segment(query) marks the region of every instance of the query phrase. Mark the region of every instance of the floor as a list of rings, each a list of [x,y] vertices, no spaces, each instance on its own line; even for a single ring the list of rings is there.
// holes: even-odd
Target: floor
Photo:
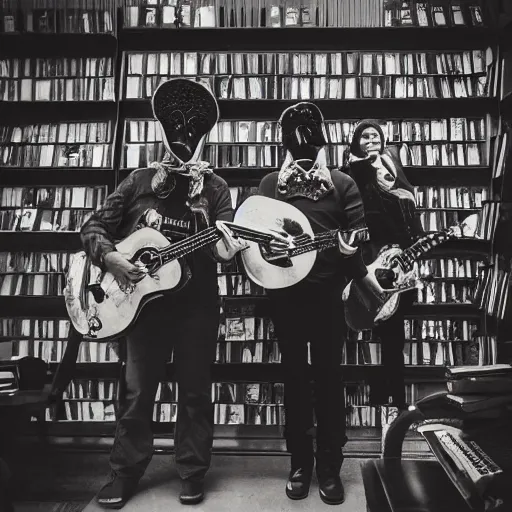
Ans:
[[[288,458],[284,456],[227,456],[217,455],[213,457],[212,467],[208,475],[206,486],[207,495],[204,502],[195,506],[182,506],[178,500],[180,484],[169,455],[156,455],[140,485],[139,491],[123,509],[123,512],[158,512],[163,511],[228,512],[232,511],[255,512],[269,511],[276,512],[285,512],[306,511],[311,512],[332,510],[332,507],[323,503],[318,496],[318,486],[314,478],[309,497],[305,500],[293,502],[284,495],[285,480],[288,473]],[[346,502],[340,507],[351,512],[366,512],[366,507],[360,469],[362,459],[346,459],[343,464],[342,477],[346,492]],[[94,499],[87,505],[78,502],[58,503],[47,502],[17,503],[14,512],[99,512],[104,510],[97,506]]]

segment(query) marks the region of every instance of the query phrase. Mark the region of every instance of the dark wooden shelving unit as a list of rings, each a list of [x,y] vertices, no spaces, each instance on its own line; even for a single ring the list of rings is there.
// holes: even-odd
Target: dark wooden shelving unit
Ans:
[[[7,167],[0,167],[0,182],[2,186],[18,186],[21,184],[28,186],[45,186],[45,187],[66,185],[75,186],[95,186],[103,184],[108,185],[111,189],[114,185],[116,176],[115,171],[111,168],[90,168],[76,167],[72,168],[60,167],[17,168]]]
[[[51,102],[33,101],[29,102],[22,101],[18,102],[0,102],[0,117],[3,123],[10,125],[18,123],[43,123],[64,121],[73,122],[88,121],[92,120],[97,121],[115,121],[117,114],[117,105],[115,101],[71,101]]]
[[[78,232],[58,231],[14,231],[10,232],[6,231],[0,231],[0,247],[6,247],[13,251],[32,251],[36,249],[42,251],[76,251],[81,250],[80,236]]]
[[[477,49],[487,45],[497,44],[498,39],[497,34],[490,29],[461,27],[447,28],[398,28],[390,27],[368,28],[289,28],[213,28],[165,30],[159,29],[121,29],[119,35],[119,47],[121,51],[206,51],[212,52],[219,51],[302,51],[383,50],[445,50]]]
[[[63,57],[93,57],[116,56],[118,45],[117,38],[111,34],[94,34],[72,33],[62,34],[46,33],[0,33],[0,55],[4,57],[52,57],[56,56]]]
[[[456,186],[483,186],[488,184],[492,172],[488,166],[468,166],[464,167],[432,166],[405,166],[404,171],[411,184],[416,186],[423,185]],[[225,179],[229,186],[243,186],[252,185],[257,186],[263,177],[270,173],[278,170],[278,167],[222,167],[215,169],[215,173]],[[118,174],[120,182],[127,177],[133,169],[121,168]]]
[[[315,101],[324,114],[326,120],[376,118],[429,118],[466,117],[470,111],[472,117],[483,116],[487,114],[496,115],[498,111],[498,104],[495,99],[486,97],[479,98],[395,99],[319,99]],[[261,120],[278,119],[283,110],[295,104],[299,100],[274,100],[218,99],[221,120]],[[127,99],[120,102],[120,118],[152,118],[151,101],[144,99],[131,100]]]
[[[99,102],[0,102],[0,116],[5,124],[69,121],[110,120],[113,124],[113,165],[110,169],[56,168],[19,169],[0,166],[0,186],[107,185],[109,189],[128,175],[131,169],[121,169],[124,123],[126,119],[153,119],[150,100],[120,99],[123,66],[126,62],[123,52],[196,51],[201,52],[358,51],[455,51],[478,49],[501,44],[499,36],[493,29],[477,28],[278,28],[162,29],[121,29],[117,35],[65,34],[0,34],[0,57],[114,57],[117,101]],[[328,120],[375,118],[379,119],[477,117],[512,111],[510,96],[500,104],[495,98],[479,97],[475,98],[315,100]],[[215,448],[216,452],[283,453],[284,445],[281,426],[217,425],[215,429]],[[114,422],[64,422],[45,424],[47,436],[76,448],[105,450],[110,448],[114,431]],[[405,173],[413,185],[480,186],[490,183],[491,169],[487,166],[445,167],[405,167]],[[63,232],[0,232],[0,248],[15,251],[77,251],[81,249],[79,233]],[[0,296],[0,312],[4,317],[67,318],[64,297]],[[283,110],[299,100],[219,100],[221,120],[277,120]],[[282,382],[282,370],[279,364],[263,363],[230,363],[212,365],[212,380],[230,382]],[[424,257],[467,257],[478,259],[489,252],[489,242],[465,239],[451,241],[432,250]],[[448,317],[478,319],[481,315],[474,306],[457,304],[413,305],[410,316],[437,319]],[[380,430],[375,428],[349,429],[348,453],[358,456],[378,455],[380,451]],[[238,316],[245,310],[258,317],[268,316],[268,299],[264,296],[224,298],[225,316]],[[215,170],[231,186],[257,185],[263,176],[278,169],[274,168],[223,168]],[[338,377],[348,383],[378,383],[385,371],[381,365],[341,365]],[[122,369],[121,363],[79,363],[75,377],[81,379],[98,378],[117,379]],[[405,374],[407,383],[443,383],[445,375],[444,366],[406,366]],[[172,425],[154,424],[157,450],[172,451]],[[173,379],[175,365],[168,363],[167,378]],[[58,365],[51,362],[49,380]]]
[[[9,317],[20,317],[47,318],[67,318],[67,313],[63,297],[49,296],[0,296],[0,309],[2,316]]]

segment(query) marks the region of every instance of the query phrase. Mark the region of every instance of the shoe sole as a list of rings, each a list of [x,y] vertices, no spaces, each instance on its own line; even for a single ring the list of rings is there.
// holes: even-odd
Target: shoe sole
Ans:
[[[117,510],[123,508],[126,504],[128,500],[116,503],[112,503],[106,502],[104,503],[98,500],[97,501],[98,505],[102,508],[107,509],[112,509]]]
[[[310,489],[308,488],[304,495],[293,495],[288,488],[289,487],[285,487],[285,492],[288,498],[295,501],[302,500],[308,497]]]
[[[342,500],[329,500],[326,498],[320,493],[319,494],[321,499],[325,504],[332,505],[339,505],[345,502],[345,498],[344,496]]]
[[[180,495],[179,499],[180,503],[185,504],[191,504],[189,505],[197,504],[203,501],[204,500],[204,496],[203,494],[191,497],[181,497]]]
[[[293,496],[286,492],[287,497],[292,500],[297,501],[302,500],[308,497],[309,496],[309,492],[301,496]]]

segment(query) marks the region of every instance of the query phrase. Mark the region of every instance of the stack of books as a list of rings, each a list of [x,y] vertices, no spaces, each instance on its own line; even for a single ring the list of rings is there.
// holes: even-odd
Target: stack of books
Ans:
[[[447,368],[446,372],[448,393],[447,398],[449,402],[458,406],[463,411],[467,413],[473,413],[487,411],[491,409],[509,409],[512,405],[512,367],[509,363],[479,366],[464,366]]]

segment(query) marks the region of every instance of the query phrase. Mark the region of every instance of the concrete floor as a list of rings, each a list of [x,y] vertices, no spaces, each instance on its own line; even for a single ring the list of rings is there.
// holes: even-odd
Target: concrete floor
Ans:
[[[178,498],[180,483],[172,463],[161,456],[153,460],[139,487],[139,491],[123,509],[123,512],[159,512],[163,511],[184,512],[193,510],[197,512],[260,512],[264,511],[281,512],[307,511],[311,512],[332,510],[333,507],[325,504],[319,499],[317,480],[314,476],[308,499],[293,502],[286,497],[284,489],[289,467],[289,457],[277,456],[222,456],[218,455],[213,457],[212,467],[207,477],[205,490],[207,494],[203,503],[193,506],[184,506],[179,503]],[[360,469],[361,459],[346,459],[343,464],[342,477],[346,492],[346,499],[341,509],[352,512],[366,512],[366,504]],[[99,512],[103,510],[92,500],[83,512]],[[15,512],[24,512],[22,508]]]

